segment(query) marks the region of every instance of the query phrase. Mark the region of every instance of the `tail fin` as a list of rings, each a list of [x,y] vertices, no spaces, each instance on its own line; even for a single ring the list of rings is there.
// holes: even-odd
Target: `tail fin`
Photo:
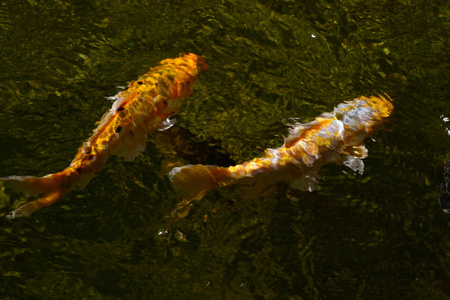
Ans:
[[[216,188],[227,184],[231,179],[227,168],[215,166],[195,165],[187,165],[182,167],[177,167],[171,170],[169,174],[169,178],[171,181],[174,189],[185,193],[184,199],[172,213],[172,215],[180,218],[184,217],[188,214],[191,202],[201,200],[208,190]]]
[[[11,219],[24,216],[28,217],[35,211],[39,209],[50,205],[59,200],[63,195],[69,191],[72,187],[67,180],[70,176],[65,171],[41,177],[17,176],[12,176],[0,178],[8,187],[18,192],[24,192],[32,196],[40,195],[39,199],[32,201],[13,211],[6,217]],[[63,180],[65,184],[61,184]]]

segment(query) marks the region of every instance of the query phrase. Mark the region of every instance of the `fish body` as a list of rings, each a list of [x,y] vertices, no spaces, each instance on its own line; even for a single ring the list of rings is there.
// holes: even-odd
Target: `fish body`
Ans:
[[[446,160],[445,164],[444,173],[444,180],[442,184],[441,185],[441,192],[442,192],[439,199],[442,207],[445,212],[450,213],[450,155]]]
[[[194,84],[202,71],[208,68],[201,57],[191,53],[192,54],[182,54],[179,58],[162,60],[159,65],[146,74],[129,84],[127,89],[111,98],[116,100],[109,111],[104,114],[93,134],[79,149],[69,167],[60,172],[41,177],[15,176],[0,178],[8,186],[18,191],[22,191],[32,195],[40,195],[39,199],[28,203],[12,212],[8,217],[29,216],[35,211],[43,207],[48,206],[57,201],[76,186],[84,188],[111,155],[121,156],[127,161],[133,161],[137,154],[145,149],[146,135],[155,131],[166,129],[173,125],[174,121],[168,118],[178,112],[184,99],[192,94]]]
[[[263,157],[254,159],[235,166],[225,167],[197,165],[189,165],[172,169],[169,175],[173,188],[184,192],[186,196],[173,213],[178,216],[183,216],[187,214],[192,201],[201,199],[208,190],[222,186],[228,186],[246,178],[251,178],[270,183],[279,181],[296,179],[297,183],[301,183],[305,179],[313,177],[324,164],[335,162],[342,162],[348,157],[355,158],[363,158],[367,156],[367,150],[364,145],[365,138],[372,135],[383,124],[385,120],[393,111],[393,105],[389,97],[362,97],[338,105],[333,112],[321,114],[312,122],[305,124],[299,124],[293,127],[283,146],[276,149],[266,149]]]

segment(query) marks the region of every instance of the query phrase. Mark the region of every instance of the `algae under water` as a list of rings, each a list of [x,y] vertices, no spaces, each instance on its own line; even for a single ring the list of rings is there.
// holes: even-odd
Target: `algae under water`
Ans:
[[[438,202],[445,158],[450,152],[449,122],[449,7],[447,1],[200,1],[2,1],[0,8],[0,175],[43,175],[64,169],[112,102],[104,98],[116,94],[120,88],[164,59],[189,51],[205,57],[210,68],[197,83],[195,93],[184,103],[176,124],[191,131],[196,142],[216,141],[238,163],[260,156],[264,148],[281,146],[289,124],[308,121],[342,102],[363,95],[388,94],[394,99],[395,111],[386,129],[367,142],[368,153],[363,174],[355,174],[341,164],[323,167],[317,189],[313,193],[290,190],[286,182],[275,185],[253,199],[243,199],[232,187],[210,192],[186,218],[171,223],[165,218],[181,199],[171,188],[165,171],[169,162],[181,162],[180,156],[163,145],[163,135],[150,136],[146,151],[130,164],[112,158],[84,190],[72,192],[56,204],[24,219],[8,220],[0,218],[0,294],[2,299],[281,299],[446,299],[450,297],[449,214],[444,213]],[[0,187],[0,217],[26,201],[24,197]]]

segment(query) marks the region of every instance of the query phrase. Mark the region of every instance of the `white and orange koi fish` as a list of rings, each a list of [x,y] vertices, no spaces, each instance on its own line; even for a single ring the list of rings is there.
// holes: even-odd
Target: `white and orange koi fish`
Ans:
[[[310,123],[297,125],[293,127],[283,146],[276,149],[267,149],[263,157],[254,159],[235,166],[225,167],[206,165],[189,165],[172,169],[169,175],[173,188],[184,192],[186,196],[174,211],[173,216],[182,217],[186,215],[194,200],[200,200],[207,191],[218,187],[227,186],[246,178],[252,178],[258,182],[262,181],[267,185],[278,181],[289,180],[296,186],[303,185],[308,178],[314,177],[321,166],[333,162],[342,162],[347,158],[365,158],[368,152],[364,145],[365,138],[372,135],[383,124],[385,120],[393,111],[393,106],[390,97],[369,97],[362,97],[338,105],[332,113],[323,113]]]
[[[69,167],[62,171],[42,177],[14,176],[0,178],[8,186],[15,190],[25,192],[32,196],[39,195],[38,199],[30,202],[11,212],[8,217],[30,216],[34,211],[52,204],[57,201],[76,186],[83,188],[88,184],[93,177],[95,172],[99,171],[110,155],[122,156],[126,161],[133,161],[137,154],[145,149],[146,135],[152,132],[169,128],[175,121],[168,118],[177,113],[186,97],[190,96],[193,91],[193,84],[198,78],[201,71],[208,68],[203,59],[197,55],[191,54],[182,54],[179,58],[162,60],[159,66],[152,68],[150,72],[131,82],[126,90],[119,93],[114,97],[115,101],[109,111],[105,113],[91,137],[79,148],[78,152]]]

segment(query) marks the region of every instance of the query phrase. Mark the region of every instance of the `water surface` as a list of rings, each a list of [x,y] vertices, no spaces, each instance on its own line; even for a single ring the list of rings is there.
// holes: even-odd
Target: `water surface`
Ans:
[[[189,51],[205,57],[210,67],[197,83],[195,93],[185,102],[176,124],[191,131],[196,142],[219,140],[221,149],[238,163],[262,155],[264,148],[281,146],[289,124],[298,121],[307,122],[344,101],[385,92],[394,99],[395,111],[386,129],[367,142],[369,153],[362,176],[339,164],[323,167],[318,188],[313,193],[290,190],[287,183],[276,184],[254,199],[244,199],[232,188],[209,192],[188,217],[174,223],[165,218],[181,199],[172,189],[163,171],[167,161],[181,161],[175,152],[165,151],[159,136],[150,136],[146,151],[131,164],[112,158],[85,190],[72,192],[60,202],[27,218],[9,221],[2,217],[27,199],[2,187],[0,193],[0,293],[2,299],[419,299],[446,299],[450,298],[449,215],[443,212],[438,201],[445,157],[450,153],[449,7],[447,1],[180,1],[43,1],[4,1],[0,7],[0,175],[43,175],[64,169],[112,102],[105,99],[164,59]],[[176,239],[183,232],[187,241]],[[159,234],[170,228],[170,234]]]

